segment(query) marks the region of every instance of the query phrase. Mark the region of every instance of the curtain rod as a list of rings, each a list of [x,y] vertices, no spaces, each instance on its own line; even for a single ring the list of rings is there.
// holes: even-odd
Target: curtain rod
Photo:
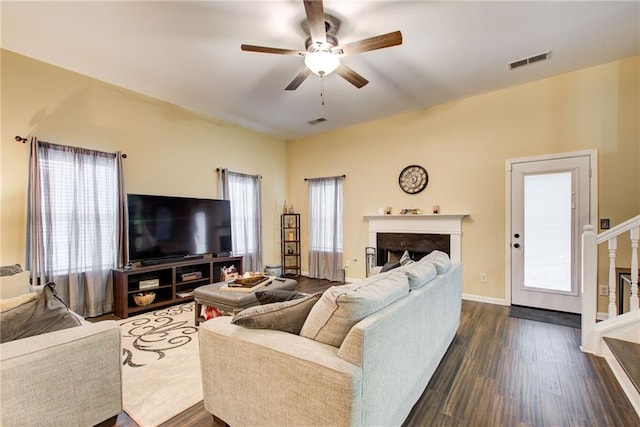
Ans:
[[[238,172],[230,171],[231,172],[235,174],[236,174],[248,177],[257,177],[261,179],[263,178],[262,175],[259,174],[255,175],[246,174]],[[223,168],[218,168],[220,167],[216,168],[216,172],[220,172]]]
[[[346,176],[344,173],[343,175],[327,177],[313,178],[304,178],[304,181],[315,180],[320,179],[337,178],[341,177],[342,178],[346,178]]]
[[[27,142],[29,140],[26,138],[22,137],[18,135],[17,135],[13,138],[18,142],[22,142],[23,144]],[[60,144],[54,144],[46,141],[40,140],[39,141],[47,144],[58,145]],[[127,158],[127,154],[126,153],[122,153],[121,156],[125,159]],[[97,150],[92,150],[95,151],[99,151]],[[113,154],[111,153],[106,153],[109,154]]]

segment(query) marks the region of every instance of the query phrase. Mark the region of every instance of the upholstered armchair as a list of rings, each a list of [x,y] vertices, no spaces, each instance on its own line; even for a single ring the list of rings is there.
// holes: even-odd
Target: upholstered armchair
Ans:
[[[42,425],[91,426],[113,418],[113,423],[122,409],[121,336],[119,325],[114,321],[88,322],[67,309],[53,294],[53,288],[30,289],[28,283],[28,272],[17,272],[0,278],[1,309],[0,316],[0,413],[0,426],[38,426]],[[38,318],[44,318],[46,325],[55,325],[52,331],[46,331],[46,326],[37,326]]]

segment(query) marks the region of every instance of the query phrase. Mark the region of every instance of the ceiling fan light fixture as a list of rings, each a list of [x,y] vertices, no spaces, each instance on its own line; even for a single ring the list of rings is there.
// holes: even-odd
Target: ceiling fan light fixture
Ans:
[[[318,50],[305,55],[305,65],[315,74],[319,76],[326,76],[333,72],[340,64],[339,57],[327,50]]]

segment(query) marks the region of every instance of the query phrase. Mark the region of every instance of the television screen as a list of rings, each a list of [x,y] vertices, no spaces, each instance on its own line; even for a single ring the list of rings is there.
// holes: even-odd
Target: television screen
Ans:
[[[229,200],[204,199],[132,194],[127,195],[128,208],[129,262],[138,261],[181,258],[206,254],[218,254],[232,251],[230,209]]]

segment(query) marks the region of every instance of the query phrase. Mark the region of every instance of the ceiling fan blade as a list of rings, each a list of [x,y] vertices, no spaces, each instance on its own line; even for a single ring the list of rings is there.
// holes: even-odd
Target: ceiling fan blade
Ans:
[[[402,44],[402,35],[400,31],[396,31],[365,39],[341,45],[332,50],[339,51],[341,50],[343,55],[348,55],[366,52],[368,51],[375,50]]]
[[[326,37],[325,20],[322,0],[305,0],[303,1],[307,18],[307,23],[309,28],[311,39],[314,44],[326,44]]]
[[[341,63],[335,71],[339,75],[359,89],[368,84],[368,80],[367,80],[359,74],[352,70],[352,69]]]
[[[291,82],[285,89],[286,90],[293,90],[297,89],[304,80],[310,75],[311,71],[305,66],[296,76]]]
[[[276,48],[243,44],[241,46],[241,50],[254,52],[276,54],[286,55],[301,56],[306,56],[307,52],[295,50]]]

